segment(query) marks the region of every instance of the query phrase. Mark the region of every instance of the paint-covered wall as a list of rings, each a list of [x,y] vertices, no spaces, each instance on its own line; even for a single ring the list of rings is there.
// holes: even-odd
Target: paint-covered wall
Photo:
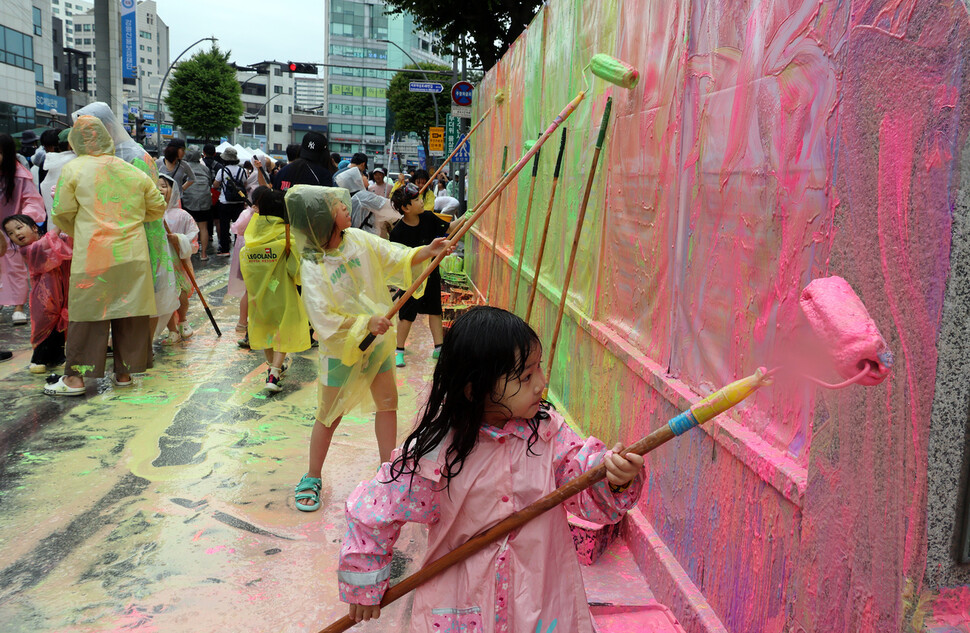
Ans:
[[[880,386],[825,393],[786,382],[762,391],[730,416],[661,449],[649,458],[649,487],[639,507],[729,631],[896,631],[912,624],[919,597],[936,589],[927,578],[927,451],[937,375],[937,346],[949,273],[953,216],[970,113],[966,68],[970,22],[963,2],[872,2],[719,0],[551,0],[476,90],[476,116],[504,95],[473,139],[471,200],[477,200],[500,176],[503,147],[509,147],[510,165],[590,79],[588,96],[565,124],[569,135],[532,321],[548,346],[605,97],[613,96],[613,114],[583,228],[550,389],[593,434],[630,441],[663,423],[690,400],[786,355],[802,340],[798,293],[812,278],[840,274],[853,285],[897,356],[893,376]],[[465,268],[493,305],[510,306],[523,231],[528,228],[516,312],[525,312],[560,132],[543,148],[533,207],[526,227],[529,168],[470,232]],[[639,68],[642,81],[630,92],[581,72],[598,51],[614,55]]]

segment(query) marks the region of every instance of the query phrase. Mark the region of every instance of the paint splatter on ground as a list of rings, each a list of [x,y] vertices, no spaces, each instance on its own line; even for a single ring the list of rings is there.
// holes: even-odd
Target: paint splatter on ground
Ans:
[[[270,395],[264,390],[265,368],[261,353],[239,349],[232,331],[239,304],[225,297],[226,265],[200,266],[199,279],[225,335],[217,339],[197,303],[190,309],[190,321],[198,333],[187,342],[156,350],[155,369],[138,377],[134,389],[118,389],[105,380],[89,381],[86,398],[55,399],[42,395],[43,378],[28,373],[29,349],[27,328],[11,328],[7,311],[0,322],[0,347],[16,350],[15,360],[0,366],[0,393],[6,408],[0,422],[0,541],[0,620],[6,633],[50,631],[318,631],[348,610],[337,598],[335,567],[345,528],[342,503],[359,481],[371,476],[378,464],[371,414],[357,410],[344,419],[325,467],[321,510],[311,514],[294,510],[293,487],[305,470],[307,445],[316,405],[314,352],[292,356],[281,394]],[[399,440],[406,435],[432,372],[432,340],[421,320],[409,339],[407,366],[396,375],[400,395]],[[585,568],[591,601],[599,605],[624,604],[622,586],[636,580],[637,570],[623,544],[614,542],[597,567]],[[421,526],[407,526],[398,544],[394,577],[412,573],[422,557],[426,534]],[[401,630],[410,608],[407,599],[385,610],[379,622],[356,626],[355,631]],[[630,593],[637,606],[653,597],[641,577],[642,591]]]

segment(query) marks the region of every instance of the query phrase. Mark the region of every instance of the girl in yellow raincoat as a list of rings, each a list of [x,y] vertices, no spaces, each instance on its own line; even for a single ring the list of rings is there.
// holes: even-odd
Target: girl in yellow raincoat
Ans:
[[[51,217],[53,223],[74,239],[74,255],[71,266],[65,376],[44,390],[51,395],[80,395],[84,393],[83,378],[104,376],[109,325],[113,340],[114,381],[117,386],[131,385],[131,374],[144,371],[151,366],[151,336],[148,319],[156,310],[153,280],[143,222],[155,221],[163,216],[166,204],[152,179],[114,154],[114,144],[109,133],[100,120],[92,116],[79,116],[69,135],[69,141],[78,157],[64,166],[57,187]]]
[[[295,489],[296,508],[312,512],[320,507],[321,471],[331,440],[343,414],[351,410],[369,390],[376,404],[375,428],[381,461],[388,461],[396,444],[397,391],[393,370],[395,339],[392,323],[384,316],[393,303],[387,286],[409,287],[423,267],[419,266],[445,249],[446,239],[441,238],[424,247],[408,248],[351,227],[349,192],[345,189],[304,185],[297,185],[286,190],[285,201],[301,263],[302,296],[309,318],[318,337],[321,358],[318,413],[310,439],[309,469]],[[378,338],[364,353],[359,350],[358,345],[369,332]]]
[[[281,391],[281,378],[284,371],[283,364],[287,353],[304,351],[310,347],[308,318],[297,288],[300,283],[300,259],[291,247],[283,192],[259,186],[253,193],[255,215],[248,224],[245,234],[245,243],[240,252],[240,267],[246,286],[249,304],[248,321],[248,335],[251,349],[263,349],[269,366],[265,388],[273,393]]]

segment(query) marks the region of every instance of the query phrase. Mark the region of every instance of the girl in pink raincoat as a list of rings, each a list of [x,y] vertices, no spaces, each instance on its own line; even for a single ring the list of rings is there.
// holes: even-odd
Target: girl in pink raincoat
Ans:
[[[43,234],[32,217],[22,214],[15,214],[3,220],[3,230],[13,244],[17,245],[29,271],[30,281],[30,296],[31,344],[34,349],[29,368],[30,373],[45,373],[64,363],[65,334],[68,324],[67,304],[72,250],[69,238],[55,228]]]
[[[641,455],[610,452],[599,439],[579,437],[541,396],[546,384],[540,365],[541,345],[535,332],[517,316],[497,308],[478,306],[456,320],[443,345],[428,400],[416,428],[372,481],[360,484],[345,504],[349,529],[342,546],[338,570],[341,600],[350,603],[350,617],[357,621],[380,617],[379,603],[389,584],[393,546],[405,521],[428,524],[429,542],[424,563],[437,559],[504,518],[534,502],[605,460],[607,478],[430,580],[414,592],[411,632],[527,633],[555,629],[556,633],[590,633],[593,629],[575,547],[567,524],[566,510],[591,521],[614,524],[636,503],[643,483]]]

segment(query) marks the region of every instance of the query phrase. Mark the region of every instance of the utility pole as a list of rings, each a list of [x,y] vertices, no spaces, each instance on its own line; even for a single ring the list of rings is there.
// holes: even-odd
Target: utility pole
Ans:
[[[467,206],[465,186],[467,163],[460,163],[461,166],[458,171],[458,179],[459,209],[463,215],[467,210]],[[467,80],[467,65],[466,42],[464,34],[461,39],[461,50],[462,62],[461,81]],[[462,118],[460,122],[460,129],[461,135],[467,134],[469,120]]]

